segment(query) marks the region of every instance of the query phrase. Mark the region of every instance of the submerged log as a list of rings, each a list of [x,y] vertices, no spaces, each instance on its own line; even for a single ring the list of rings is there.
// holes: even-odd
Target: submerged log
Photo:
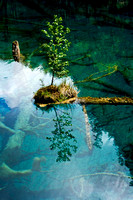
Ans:
[[[91,136],[91,130],[89,121],[87,111],[85,105],[82,105],[83,110],[84,114],[85,121],[86,133],[86,140],[89,150],[92,150],[92,146],[94,145],[92,145]]]
[[[61,102],[51,103],[46,104],[40,103],[36,103],[37,106],[42,107],[48,106],[56,104],[68,104],[72,103],[76,102],[74,103],[85,104],[104,104],[109,105],[107,104],[114,105],[133,105],[133,98],[127,97],[93,97],[87,96],[89,97],[77,97],[71,98],[67,100]]]
[[[5,163],[3,162],[0,166],[0,179],[3,179],[4,181],[7,180],[5,181],[12,179],[14,179],[27,176],[32,174],[35,171],[40,171],[41,173],[41,162],[45,162],[46,160],[44,156],[40,157],[39,159],[39,157],[35,157],[33,161],[32,167],[31,169],[23,170],[15,170],[11,168]]]

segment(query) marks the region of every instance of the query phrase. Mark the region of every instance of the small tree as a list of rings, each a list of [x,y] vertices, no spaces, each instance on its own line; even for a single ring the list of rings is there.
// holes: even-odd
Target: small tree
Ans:
[[[47,50],[48,62],[49,67],[51,72],[52,72],[52,78],[51,85],[53,85],[54,78],[55,76],[60,78],[65,76],[68,74],[68,70],[66,68],[69,64],[69,62],[64,59],[67,56],[66,53],[67,52],[70,45],[70,42],[65,38],[66,34],[70,32],[70,30],[69,28],[65,28],[62,24],[62,17],[58,17],[57,15],[54,15],[54,20],[52,23],[48,22],[47,21],[48,31],[44,30],[41,31],[49,38],[49,43],[44,43],[42,46]]]

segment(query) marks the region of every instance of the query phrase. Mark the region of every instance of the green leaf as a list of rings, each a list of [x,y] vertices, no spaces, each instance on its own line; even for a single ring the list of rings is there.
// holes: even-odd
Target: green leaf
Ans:
[[[66,59],[66,61],[64,61],[64,57],[66,57],[66,51],[68,51],[68,49],[71,43],[66,39],[66,34],[70,32],[70,29],[67,27],[66,29],[62,24],[62,17],[58,17],[57,15],[54,15],[54,20],[52,23],[48,22],[47,21],[48,30],[42,30],[43,33],[50,39],[48,43],[44,43],[42,46],[43,48],[47,48],[48,65],[52,72],[53,71],[54,71],[54,75],[60,77],[66,76],[68,72],[68,70],[66,70],[65,66],[69,65],[69,63]]]

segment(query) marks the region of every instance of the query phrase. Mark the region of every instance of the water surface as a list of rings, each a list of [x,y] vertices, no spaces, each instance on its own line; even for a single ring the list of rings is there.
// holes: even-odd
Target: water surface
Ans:
[[[133,106],[96,105],[86,105],[87,116],[84,112],[83,106],[78,104],[66,105],[61,105],[48,108],[40,109],[35,106],[32,98],[34,94],[41,86],[41,79],[45,85],[49,85],[51,81],[51,76],[49,73],[45,74],[41,69],[43,58],[37,55],[30,60],[30,65],[39,67],[33,70],[24,64],[17,63],[12,60],[9,46],[6,54],[3,53],[7,43],[11,42],[17,35],[14,28],[14,32],[9,31],[8,36],[8,41],[3,39],[1,50],[0,71],[0,193],[1,199],[11,199],[19,200],[23,199],[30,200],[40,200],[47,199],[52,200],[67,199],[78,200],[76,199],[103,200],[133,200],[133,183],[132,179],[133,175]],[[105,70],[108,65],[112,66],[116,63],[119,67],[119,71],[107,77],[101,79],[101,82],[95,83],[92,82],[76,85],[80,91],[79,96],[132,96],[132,59],[126,57],[131,56],[131,48],[130,43],[132,39],[130,30],[115,28],[95,26],[85,19],[78,20],[74,19],[68,22],[73,29],[72,33],[69,37],[72,42],[71,50],[68,57],[73,60],[83,56],[82,59],[71,63],[70,68],[70,76],[68,80],[72,85],[74,81],[85,79],[90,74],[101,70]],[[31,46],[30,37],[26,34],[26,27],[24,33],[19,35],[20,42],[27,38],[27,47],[23,51],[25,55],[36,48],[38,35],[32,36],[33,42]],[[24,175],[14,176],[13,172],[9,173],[9,169],[17,171],[32,169],[28,175]],[[37,162],[37,168],[33,163],[36,158],[40,158],[41,162]],[[2,170],[3,162],[10,168]],[[84,54],[90,54],[92,57],[85,57]],[[56,80],[57,85],[61,80]],[[87,119],[88,123],[84,123]],[[26,46],[26,43],[21,46]]]

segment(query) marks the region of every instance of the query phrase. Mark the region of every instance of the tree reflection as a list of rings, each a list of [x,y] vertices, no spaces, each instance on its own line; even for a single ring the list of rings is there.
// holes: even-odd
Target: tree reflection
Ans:
[[[52,120],[55,122],[54,128],[55,126],[55,128],[52,132],[52,136],[47,138],[50,142],[50,149],[53,150],[57,150],[58,152],[58,156],[56,160],[58,162],[66,161],[70,161],[70,157],[72,156],[72,153],[76,153],[77,149],[77,144],[76,146],[77,141],[73,135],[70,133],[73,131],[72,126],[72,119],[69,114],[70,113],[64,112],[60,114],[59,115],[59,110],[57,113],[57,110],[54,106],[55,115],[56,113],[56,118]]]

